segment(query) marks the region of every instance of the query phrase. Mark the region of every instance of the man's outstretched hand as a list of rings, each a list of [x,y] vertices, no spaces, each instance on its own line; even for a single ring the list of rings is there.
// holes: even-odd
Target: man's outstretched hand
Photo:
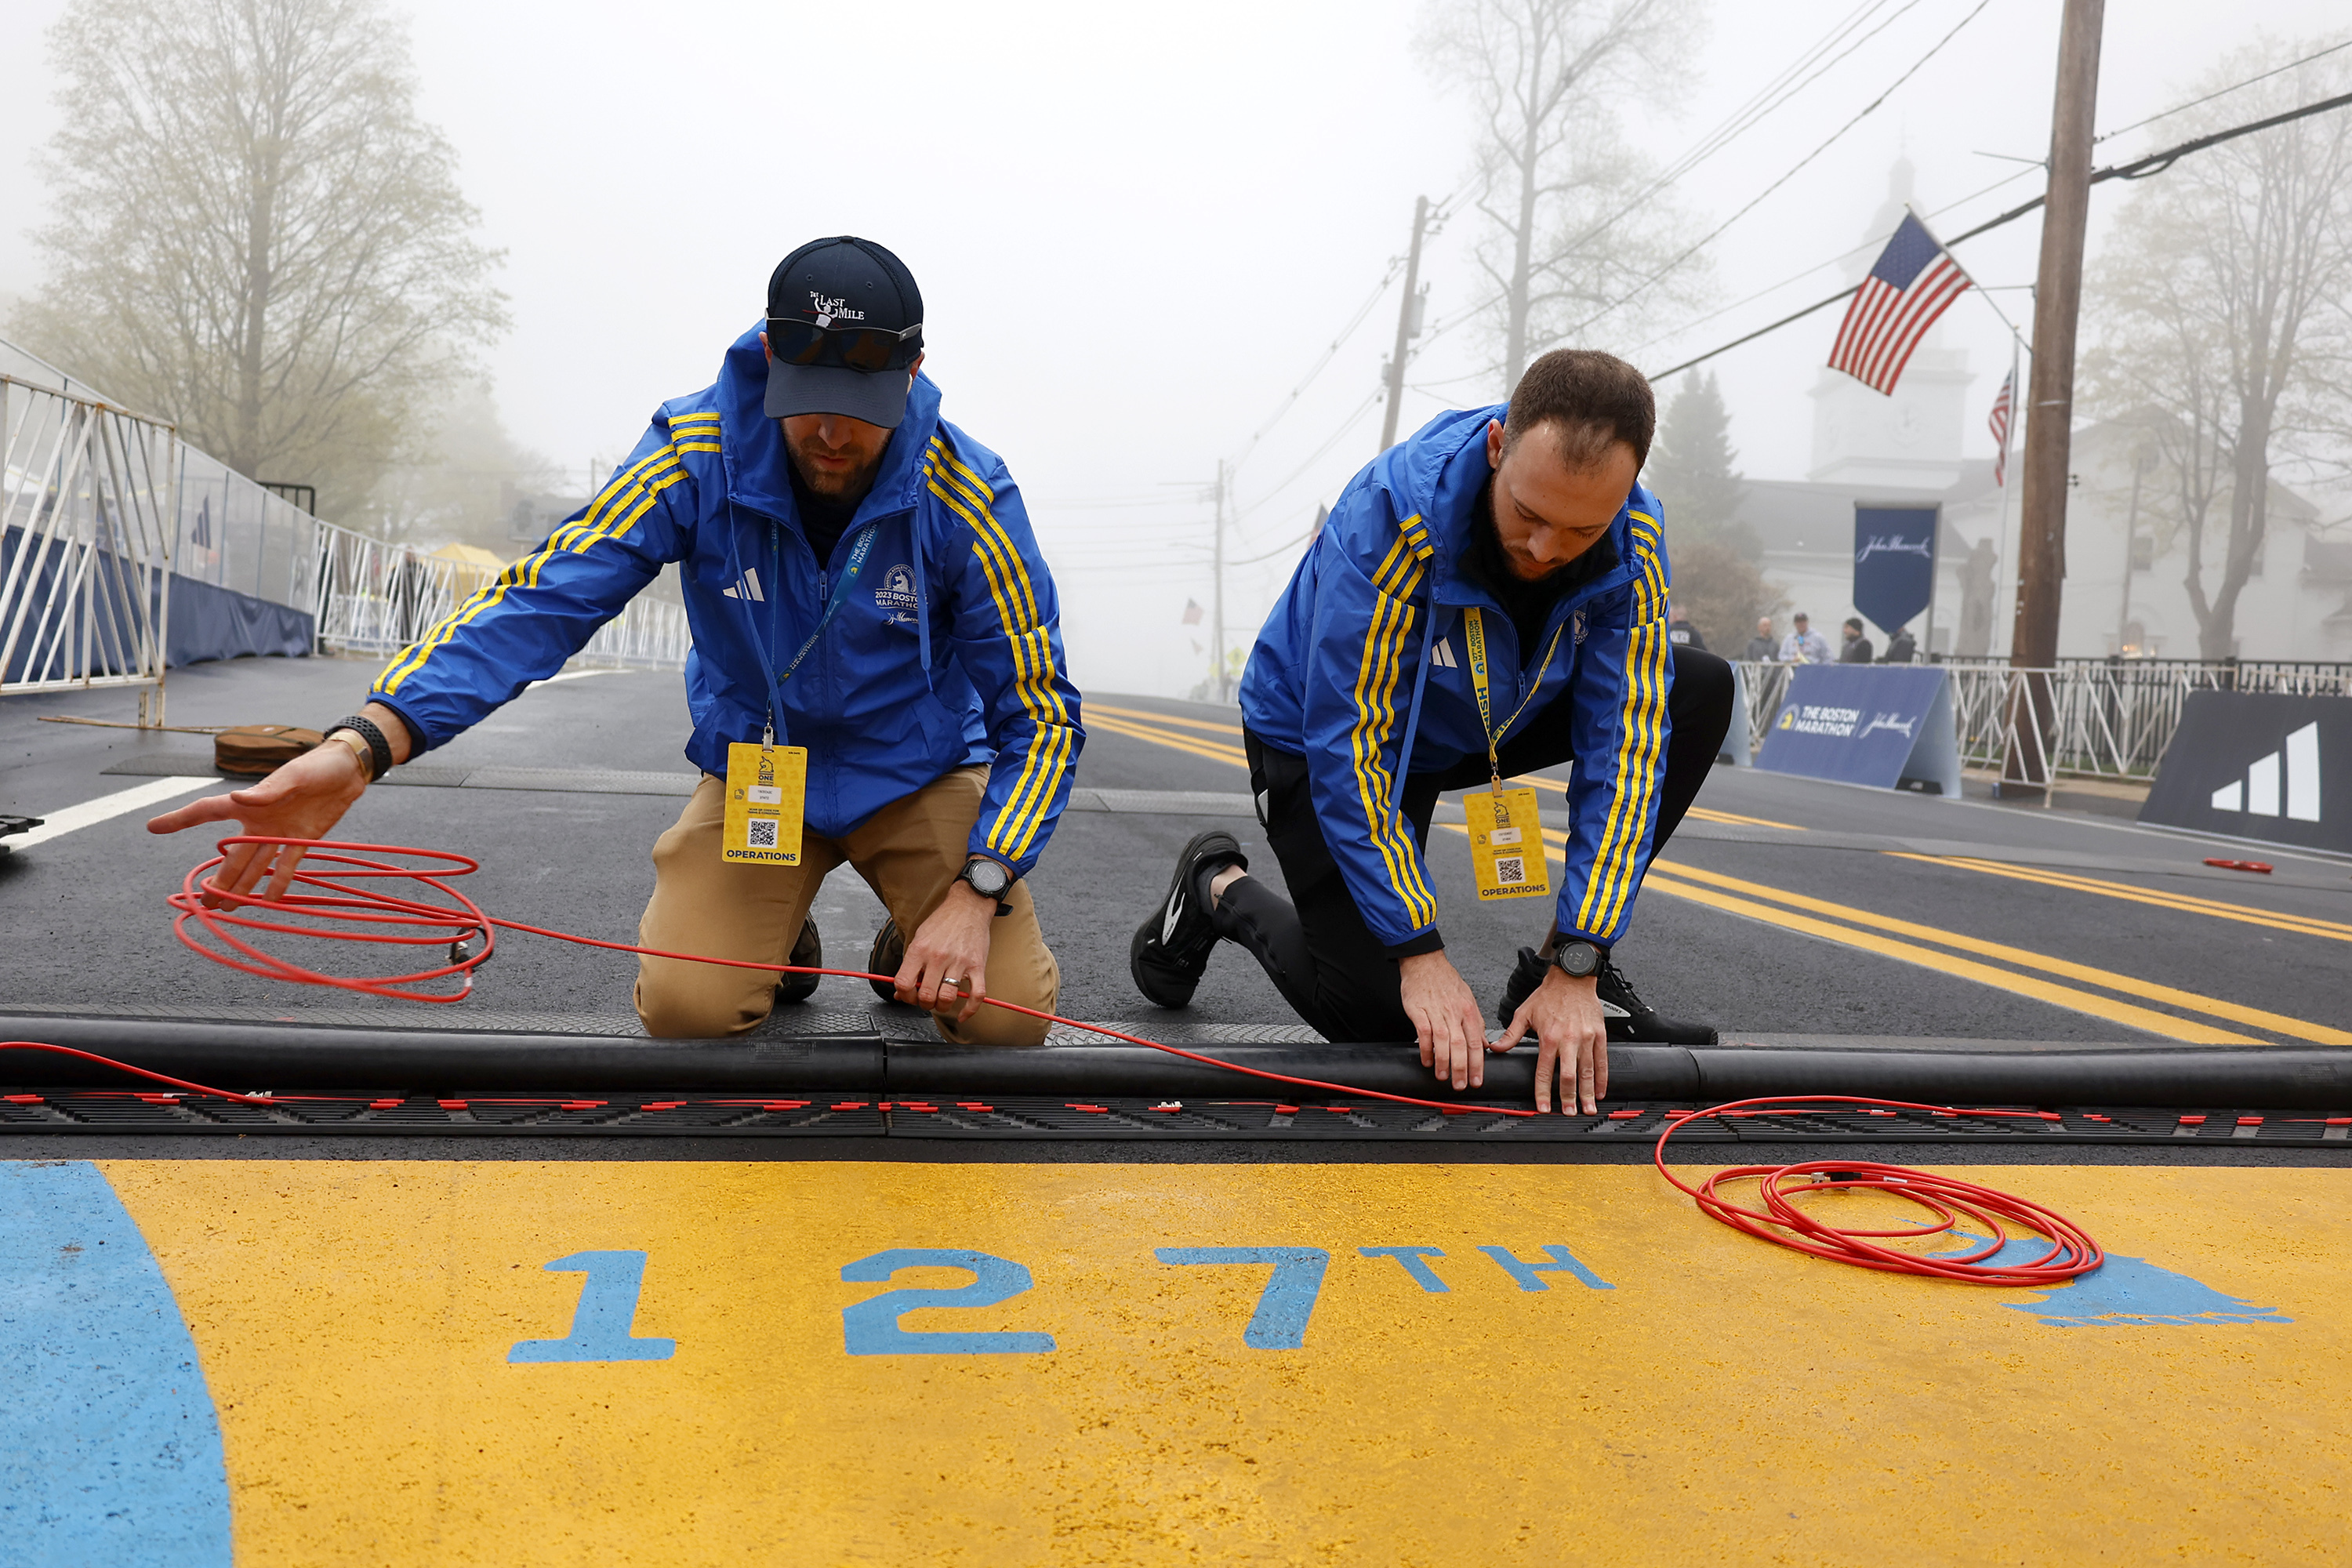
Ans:
[[[324,838],[367,786],[366,770],[349,744],[332,740],[292,760],[254,785],[222,795],[205,797],[148,821],[150,833],[167,834],[211,824],[236,820],[247,834],[305,839]],[[280,847],[241,845],[234,847],[211,878],[211,887],[226,894],[246,896],[268,878],[267,898],[283,898],[302,856],[299,850]],[[231,900],[208,892],[203,902],[215,909]]]
[[[1541,985],[1519,1006],[1495,1049],[1508,1050],[1532,1030],[1540,1041],[1534,1089],[1538,1111],[1551,1109],[1553,1078],[1557,1073],[1561,1112],[1594,1114],[1607,1089],[1608,1066],[1606,1027],[1594,978],[1577,979],[1550,966]]]
[[[1455,1090],[1482,1086],[1486,1043],[1483,1014],[1475,996],[1441,950],[1399,960],[1402,1004],[1415,1028],[1422,1063],[1442,1082],[1449,1081]]]

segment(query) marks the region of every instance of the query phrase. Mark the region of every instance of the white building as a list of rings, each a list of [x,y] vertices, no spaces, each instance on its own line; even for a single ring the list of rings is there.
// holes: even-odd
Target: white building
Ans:
[[[2006,657],[2016,607],[2015,563],[2021,444],[2011,453],[2007,486],[1993,485],[1991,461],[1961,458],[1963,430],[1990,412],[1993,382],[1977,395],[1965,351],[1943,349],[1932,329],[1890,397],[1824,366],[1815,385],[1812,460],[1806,481],[1748,480],[1737,516],[1762,542],[1764,576],[1789,597],[1775,631],[1786,632],[1789,612],[1804,611],[1834,647],[1852,603],[1855,504],[1941,508],[1935,605],[1910,627],[1921,649],[1948,654]],[[2200,658],[2198,625],[2187,586],[2187,543],[2181,506],[2161,468],[2135,468],[2149,446],[2140,430],[2108,421],[2079,427],[2073,436],[2059,649],[2061,658]],[[2267,660],[2352,660],[2352,523],[2329,531],[2308,499],[2273,482],[2264,545],[2236,607],[2234,648],[2239,658]],[[2218,587],[2228,512],[2226,495],[2213,504],[2202,574],[2209,595]],[[1911,165],[1898,160],[1873,233],[1890,231],[1910,196]],[[1888,628],[1871,627],[1869,636],[1883,650]]]

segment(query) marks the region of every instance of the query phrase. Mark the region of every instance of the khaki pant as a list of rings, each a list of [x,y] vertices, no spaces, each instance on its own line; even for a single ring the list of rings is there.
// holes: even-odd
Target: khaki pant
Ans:
[[[986,768],[961,768],[881,809],[840,839],[804,833],[800,867],[731,864],[722,860],[724,781],[707,773],[676,824],[660,837],[653,850],[656,886],[639,924],[640,945],[741,961],[785,963],[823,879],[845,860],[866,880],[909,941],[940,903],[967,858],[969,837],[984,795]],[[748,1032],[770,1015],[779,975],[760,971],[641,956],[635,1004],[648,1034],[656,1037],[719,1037]],[[1025,879],[1014,883],[1006,900],[1012,911],[992,920],[985,974],[988,994],[1045,1012],[1057,1010],[1058,965],[1044,942]],[[1044,1021],[984,1005],[967,1024],[958,1025],[949,1012],[933,1016],[941,1037],[955,1043],[1016,1046],[1042,1044],[1048,1026]],[[866,959],[862,937],[856,952],[829,956],[833,967],[857,968]]]

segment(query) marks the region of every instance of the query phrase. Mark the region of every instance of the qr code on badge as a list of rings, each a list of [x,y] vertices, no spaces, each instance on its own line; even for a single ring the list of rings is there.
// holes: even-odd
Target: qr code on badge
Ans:
[[[1495,863],[1497,883],[1504,885],[1524,884],[1526,879],[1523,857],[1498,857]]]
[[[777,819],[754,817],[747,822],[747,847],[772,849],[779,847],[779,823]]]

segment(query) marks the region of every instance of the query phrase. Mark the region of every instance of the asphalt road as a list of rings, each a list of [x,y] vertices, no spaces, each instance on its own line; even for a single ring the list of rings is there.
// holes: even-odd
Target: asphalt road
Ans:
[[[2352,1025],[2345,943],[2352,935],[2352,865],[2264,851],[2279,871],[2269,879],[2202,868],[2212,842],[2090,816],[1867,791],[1718,766],[1644,892],[1619,961],[1654,1007],[1738,1036],[2143,1041],[2213,1031],[2245,1039],[2334,1044]],[[209,846],[144,832],[144,818],[168,803],[138,808],[0,858],[6,998],[15,1006],[264,1007],[285,1015],[368,1006],[432,1024],[447,1015],[336,992],[299,992],[206,962],[173,941],[163,900]],[[651,884],[650,845],[681,804],[670,795],[389,785],[373,790],[341,828],[348,838],[449,848],[483,861],[470,890],[492,912],[608,940],[629,940]],[[1192,1008],[1171,1016],[1145,1005],[1126,974],[1127,939],[1161,895],[1175,851],[1209,816],[1069,810],[1033,881],[1043,921],[1064,969],[1066,1013],[1170,1030],[1296,1021],[1244,952],[1221,948]],[[686,717],[677,674],[631,671],[565,679],[533,689],[424,763],[447,767],[685,773]],[[128,692],[0,699],[0,811],[44,816],[158,781],[104,769],[205,755],[207,738],[42,723],[41,713],[130,718]],[[1242,794],[1233,709],[1098,693],[1078,780],[1085,788]],[[173,672],[170,718],[176,723],[323,722],[358,704],[373,661],[251,659]],[[625,1020],[633,965],[608,952],[515,937],[484,972],[467,1010]],[[1475,905],[1465,839],[1439,825],[1428,848],[1450,953],[1482,995],[1498,995],[1517,946],[1539,939],[1549,912]],[[845,868],[828,880],[816,912],[835,962],[860,961],[881,916],[873,895]],[[860,983],[827,980],[816,1005],[864,1005]],[[1937,848],[1930,857],[1886,852],[1897,839]],[[1254,820],[1226,816],[1245,845],[1259,838]],[[1278,881],[1279,870],[1260,843],[1255,872]]]

